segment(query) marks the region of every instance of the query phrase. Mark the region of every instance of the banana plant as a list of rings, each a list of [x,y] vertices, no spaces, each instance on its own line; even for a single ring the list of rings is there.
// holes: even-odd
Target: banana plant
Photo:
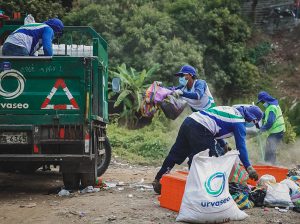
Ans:
[[[136,71],[133,67],[127,68],[125,63],[117,67],[116,71],[110,71],[113,78],[114,77],[119,77],[121,80],[121,90],[114,104],[114,107],[117,107],[122,104],[123,106],[123,110],[119,118],[124,119],[125,125],[133,127],[137,124],[138,119],[137,115],[141,107],[142,100],[142,96],[148,84],[145,83],[150,76],[159,69],[159,65],[156,64],[151,68],[147,71],[145,69],[140,72]],[[110,96],[116,95],[113,92]]]

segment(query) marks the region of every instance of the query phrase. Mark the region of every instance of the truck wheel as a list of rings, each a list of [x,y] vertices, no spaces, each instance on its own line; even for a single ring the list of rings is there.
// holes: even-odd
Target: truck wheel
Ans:
[[[63,173],[63,180],[65,188],[65,189],[72,190],[78,190],[79,188],[79,183],[80,179],[79,178],[79,174],[77,173]]]
[[[105,138],[104,145],[104,149],[99,152],[97,159],[97,176],[100,176],[104,174],[107,169],[109,165],[110,164],[112,151],[110,143],[108,138],[106,136]]]

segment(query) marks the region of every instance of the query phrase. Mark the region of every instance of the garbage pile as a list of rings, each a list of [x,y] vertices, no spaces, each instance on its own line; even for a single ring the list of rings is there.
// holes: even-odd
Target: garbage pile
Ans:
[[[269,166],[254,166],[256,167],[260,177],[256,182],[250,180],[247,172],[240,162],[235,151],[231,151],[224,155],[219,157],[209,157],[203,151],[195,155],[189,172],[178,171],[164,175],[161,180],[162,188],[161,195],[159,196],[160,206],[177,212],[179,211],[176,221],[181,221],[195,223],[220,223],[237,220],[243,220],[248,216],[243,210],[250,209],[254,207],[260,207],[266,212],[273,208],[277,212],[285,213],[293,210],[300,213],[300,169],[295,169],[289,170],[283,167]]]
[[[277,182],[275,177],[271,175],[267,174],[260,177],[255,186],[249,185],[247,183],[247,178],[241,178],[241,177],[245,177],[244,173],[246,173],[242,166],[234,166],[234,167],[231,173],[235,173],[235,176],[240,173],[240,178],[238,178],[231,174],[232,178],[230,179],[229,188],[230,193],[240,209],[247,209],[251,208],[255,206],[260,207],[266,206],[267,207],[273,207],[280,212],[287,212],[290,208],[297,212],[300,212],[300,169],[294,169],[289,171],[287,178],[279,182]]]
[[[156,112],[160,109],[161,109],[167,118],[174,120],[180,115],[186,106],[187,105],[186,101],[181,98],[172,95],[174,91],[164,87],[162,87],[160,82],[156,81],[154,81],[146,91],[142,101],[141,110],[142,116],[147,117],[153,117]]]

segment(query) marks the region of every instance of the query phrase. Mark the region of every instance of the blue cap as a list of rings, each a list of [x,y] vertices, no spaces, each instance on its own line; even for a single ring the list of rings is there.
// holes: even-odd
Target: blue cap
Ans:
[[[278,100],[273,97],[268,93],[266,91],[263,91],[259,92],[258,96],[258,100],[256,104],[257,104],[261,102],[266,102],[271,105],[278,105]]]
[[[64,26],[61,20],[60,20],[56,18],[52,18],[54,19],[50,19],[44,22],[46,24],[51,27],[56,34],[61,35],[62,35],[64,27]]]
[[[183,75],[185,74],[189,74],[193,76],[192,77],[196,76],[196,69],[193,67],[189,65],[186,65],[182,66],[179,72],[174,75],[178,76]]]
[[[263,112],[261,110],[258,106],[250,105],[252,106],[240,106],[236,108],[242,115],[247,122],[251,122],[255,120],[261,121],[259,120],[261,120],[263,116]]]

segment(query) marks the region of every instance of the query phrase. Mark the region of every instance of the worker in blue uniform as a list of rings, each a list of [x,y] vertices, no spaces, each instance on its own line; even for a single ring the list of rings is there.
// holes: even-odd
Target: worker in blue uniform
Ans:
[[[32,23],[24,25],[19,28],[9,35],[3,45],[2,52],[3,56],[34,56],[34,54],[39,48],[43,47],[44,55],[47,56],[52,56],[53,54],[52,43],[53,39],[57,36],[61,36],[63,32],[64,26],[61,20],[57,19],[58,18],[54,18],[48,20],[43,23]]]
[[[261,91],[258,95],[258,102],[256,103],[263,103],[263,106],[266,108],[263,117],[263,124],[261,128],[260,127],[260,132],[266,132],[268,135],[266,143],[265,152],[265,161],[269,163],[274,164],[276,163],[276,151],[279,144],[282,141],[285,130],[285,124],[282,112],[278,102],[278,100],[273,97],[268,93],[264,91]]]
[[[211,93],[207,84],[204,80],[198,79],[197,78],[196,74],[197,74],[196,70],[193,66],[187,65],[185,65],[181,67],[180,71],[175,74],[175,75],[179,77],[179,86],[173,88],[174,92],[174,96],[175,95],[182,97],[188,104],[194,112],[197,111],[210,108],[215,106],[214,98],[213,98]]]
[[[234,136],[237,150],[240,152],[239,157],[248,173],[250,178],[257,180],[259,176],[250,163],[246,146],[246,122],[257,124],[262,118],[263,114],[259,107],[255,106],[239,106],[235,108],[227,106],[218,106],[208,109],[193,113],[185,119],[180,128],[176,140],[164,162],[161,168],[158,172],[152,184],[155,192],[160,193],[161,188],[160,181],[161,177],[172,169],[175,164],[181,164],[187,158],[189,159],[188,164],[190,166],[194,155],[209,148],[211,153],[215,147],[215,139],[219,139],[223,148],[225,144],[224,138]]]

